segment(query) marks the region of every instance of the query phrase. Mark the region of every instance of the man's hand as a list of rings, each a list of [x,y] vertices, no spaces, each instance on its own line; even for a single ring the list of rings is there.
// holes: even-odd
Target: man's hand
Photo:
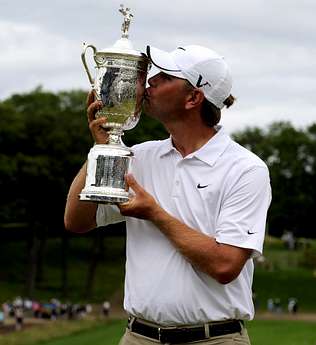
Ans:
[[[89,126],[91,133],[96,144],[106,144],[108,141],[108,134],[106,130],[102,127],[106,122],[107,121],[106,117],[101,117],[97,119],[95,117],[96,113],[103,107],[102,101],[96,101],[95,98],[93,91],[92,91],[88,94],[87,101],[87,114]]]
[[[118,204],[118,206],[122,215],[134,217],[148,220],[152,220],[156,213],[161,209],[153,197],[140,186],[132,175],[128,174],[125,178],[128,186],[133,190],[135,194],[131,197],[129,201],[124,203]]]

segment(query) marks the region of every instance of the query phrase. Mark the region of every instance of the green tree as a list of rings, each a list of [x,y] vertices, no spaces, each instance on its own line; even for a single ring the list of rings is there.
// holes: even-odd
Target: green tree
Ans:
[[[313,132],[315,125],[306,130],[295,129],[289,122],[278,122],[270,125],[265,131],[258,128],[248,128],[244,131],[235,134],[235,139],[243,145],[260,156],[268,165],[270,172],[273,195],[273,199],[269,212],[269,233],[276,235],[281,235],[285,229],[293,232],[298,236],[314,237],[313,229],[312,214],[315,204],[314,198],[315,192],[315,136]]]
[[[16,223],[23,222],[28,224],[29,234],[29,264],[26,293],[32,295],[37,274],[37,265],[47,233],[55,236],[63,232],[63,212],[68,187],[78,167],[84,160],[91,142],[89,134],[86,129],[85,108],[85,102],[86,92],[80,91],[61,92],[54,94],[38,88],[28,94],[14,95],[0,104],[0,140],[1,148],[0,183],[2,191],[0,221],[2,223],[12,222]]]
[[[44,91],[40,87],[30,92],[23,94],[17,94],[0,103],[0,143],[1,147],[0,162],[0,184],[2,195],[0,202],[0,224],[7,223],[23,223],[27,225],[28,233],[28,262],[26,286],[26,292],[30,297],[34,290],[36,281],[41,282],[45,271],[43,258],[46,240],[46,236],[58,236],[62,238],[61,264],[63,268],[62,274],[63,280],[61,285],[65,294],[67,290],[67,250],[69,242],[63,226],[63,216],[66,197],[70,184],[80,167],[86,159],[89,150],[93,143],[87,125],[85,100],[87,92],[79,90],[55,93]],[[155,138],[159,139],[167,136],[159,123],[143,115],[140,123],[135,129],[126,132],[126,144],[130,146],[134,144]],[[99,253],[92,249],[92,256],[87,276],[86,295],[92,295],[93,280]]]

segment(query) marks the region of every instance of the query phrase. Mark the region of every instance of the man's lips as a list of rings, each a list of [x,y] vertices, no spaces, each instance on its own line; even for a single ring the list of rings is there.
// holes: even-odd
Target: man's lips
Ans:
[[[144,100],[147,102],[149,102],[150,97],[146,91],[144,95]]]

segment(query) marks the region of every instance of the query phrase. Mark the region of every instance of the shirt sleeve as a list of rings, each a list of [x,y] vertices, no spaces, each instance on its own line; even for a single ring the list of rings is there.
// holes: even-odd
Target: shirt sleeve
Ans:
[[[217,221],[215,238],[217,242],[231,245],[243,248],[253,249],[253,258],[262,254],[266,223],[267,212],[271,201],[271,190],[268,168],[259,166],[247,171],[241,175],[226,196],[224,197]]]
[[[109,205],[99,204],[97,209],[96,218],[97,227],[104,226],[111,224],[119,223],[120,222],[125,221],[125,217],[120,214],[119,209],[116,205]]]

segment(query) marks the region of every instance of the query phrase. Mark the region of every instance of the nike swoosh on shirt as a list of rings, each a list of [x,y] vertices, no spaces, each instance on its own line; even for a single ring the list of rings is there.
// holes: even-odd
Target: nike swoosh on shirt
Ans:
[[[255,234],[257,232],[252,232],[249,230],[246,232],[250,235]]]
[[[209,186],[209,184],[205,185],[200,185],[200,182],[197,186],[198,190],[199,189],[205,188]]]

